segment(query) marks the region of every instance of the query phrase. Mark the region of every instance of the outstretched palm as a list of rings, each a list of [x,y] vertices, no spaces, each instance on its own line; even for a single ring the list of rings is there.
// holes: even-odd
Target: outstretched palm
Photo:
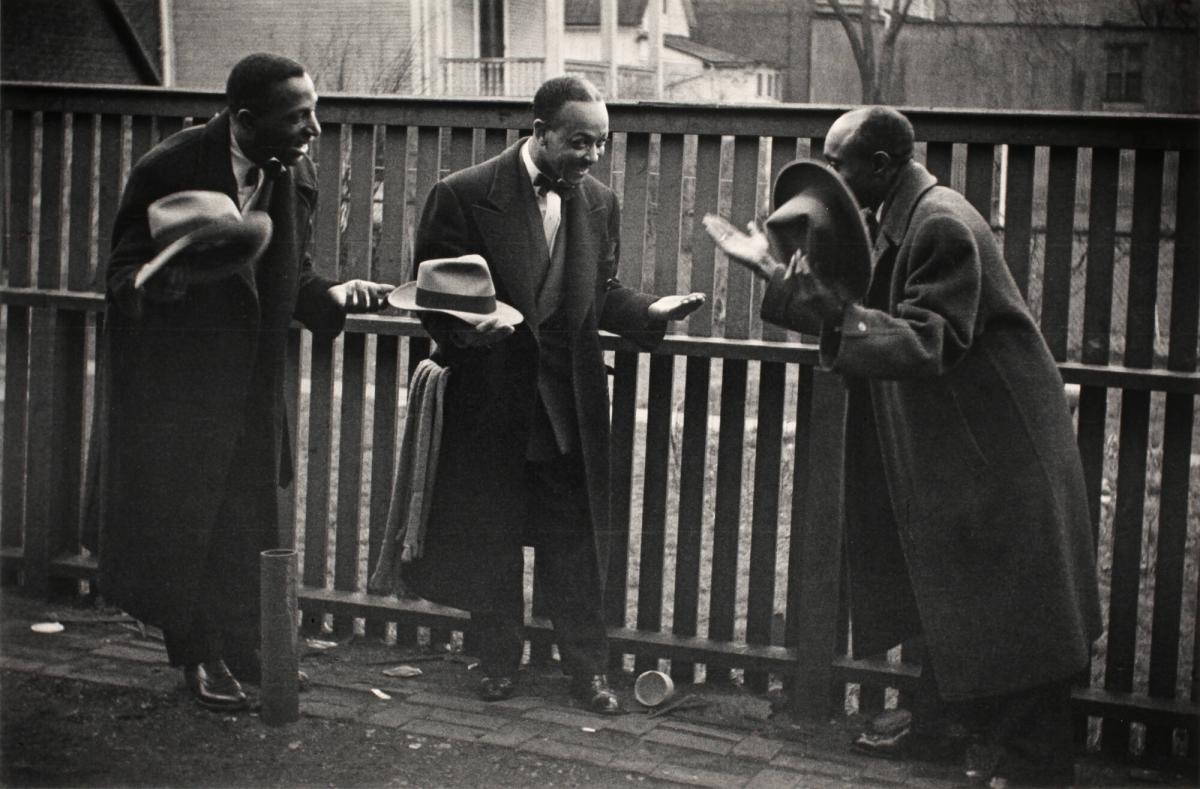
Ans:
[[[757,275],[764,278],[770,277],[767,264],[772,261],[767,238],[753,221],[748,224],[748,233],[740,230],[730,222],[718,214],[705,214],[702,220],[704,227],[723,252],[732,259],[748,268]]]
[[[648,311],[649,317],[654,320],[666,320],[671,321],[684,319],[705,303],[705,294],[696,292],[697,293],[671,295],[660,298],[649,306]]]

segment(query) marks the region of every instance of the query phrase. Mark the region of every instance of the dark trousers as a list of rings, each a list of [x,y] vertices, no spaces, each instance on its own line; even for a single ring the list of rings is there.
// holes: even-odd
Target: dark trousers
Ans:
[[[260,636],[260,552],[278,545],[278,487],[271,478],[264,478],[263,466],[248,465],[250,452],[241,446],[236,453],[224,499],[220,505],[209,543],[204,576],[194,609],[191,626],[181,630],[164,630],[164,640],[171,666],[184,666],[223,658],[238,679],[257,683],[260,673],[258,655]]]
[[[606,672],[608,645],[602,607],[602,588],[598,572],[582,459],[577,453],[549,461],[526,461],[529,522],[524,542],[535,548],[535,574],[539,587],[544,589],[564,672],[578,678]],[[478,634],[483,672],[488,676],[514,676],[519,668],[523,650],[524,597],[523,592],[523,552],[520,544],[514,544],[495,560],[504,566],[502,589],[496,589],[493,607],[471,611],[472,625]]]
[[[1056,786],[1064,780],[1069,784],[1074,762],[1074,725],[1071,714],[1071,692],[1073,680],[1068,678],[1009,693],[969,700],[949,702],[942,700],[937,690],[937,679],[927,654],[921,654],[923,666],[920,686],[913,701],[914,724],[918,727],[939,727],[947,723],[953,723],[970,732],[977,742],[1002,748],[1006,751],[1002,768],[1021,777],[1024,783],[1046,783]],[[924,652],[923,644],[918,644],[917,652]]]

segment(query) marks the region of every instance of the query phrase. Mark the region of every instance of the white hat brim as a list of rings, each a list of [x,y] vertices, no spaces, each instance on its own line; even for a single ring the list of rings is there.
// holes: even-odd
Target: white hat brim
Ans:
[[[397,287],[388,296],[388,304],[394,308],[415,312],[433,312],[450,315],[473,325],[477,325],[488,319],[496,319],[501,326],[516,326],[524,320],[522,314],[512,306],[497,300],[495,312],[487,313],[468,312],[419,306],[416,302],[417,283],[413,281]]]

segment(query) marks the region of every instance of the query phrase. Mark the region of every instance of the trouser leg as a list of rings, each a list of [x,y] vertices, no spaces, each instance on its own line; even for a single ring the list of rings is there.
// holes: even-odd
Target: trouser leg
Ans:
[[[519,669],[523,652],[524,636],[523,552],[518,544],[495,552],[495,561],[506,566],[496,572],[499,588],[493,596],[491,608],[471,610],[471,627],[476,634],[483,675],[491,677],[513,677]]]
[[[219,630],[210,619],[208,612],[201,607],[195,613],[189,626],[179,629],[164,629],[163,636],[169,662],[172,667],[184,667],[217,660],[221,658],[221,642]]]
[[[536,570],[539,584],[544,587],[564,672],[575,677],[588,677],[606,672],[609,651],[603,612],[602,586],[600,581],[582,461],[576,454],[552,462],[530,464],[531,504],[531,541],[536,550]]]

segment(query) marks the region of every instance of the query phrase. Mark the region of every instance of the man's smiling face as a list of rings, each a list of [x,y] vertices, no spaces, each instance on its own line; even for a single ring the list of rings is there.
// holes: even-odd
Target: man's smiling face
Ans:
[[[260,112],[244,110],[239,113],[241,122],[251,133],[251,143],[244,147],[247,156],[258,163],[274,157],[288,166],[309,153],[309,144],[321,134],[321,128],[316,117],[317,94],[312,79],[306,74],[290,78],[276,85],[266,109]]]
[[[534,150],[534,160],[538,168],[548,176],[559,178],[572,185],[578,185],[604,152],[609,134],[607,109],[602,101],[569,101],[563,105],[552,124],[539,119],[535,121],[534,131],[537,144]]]

